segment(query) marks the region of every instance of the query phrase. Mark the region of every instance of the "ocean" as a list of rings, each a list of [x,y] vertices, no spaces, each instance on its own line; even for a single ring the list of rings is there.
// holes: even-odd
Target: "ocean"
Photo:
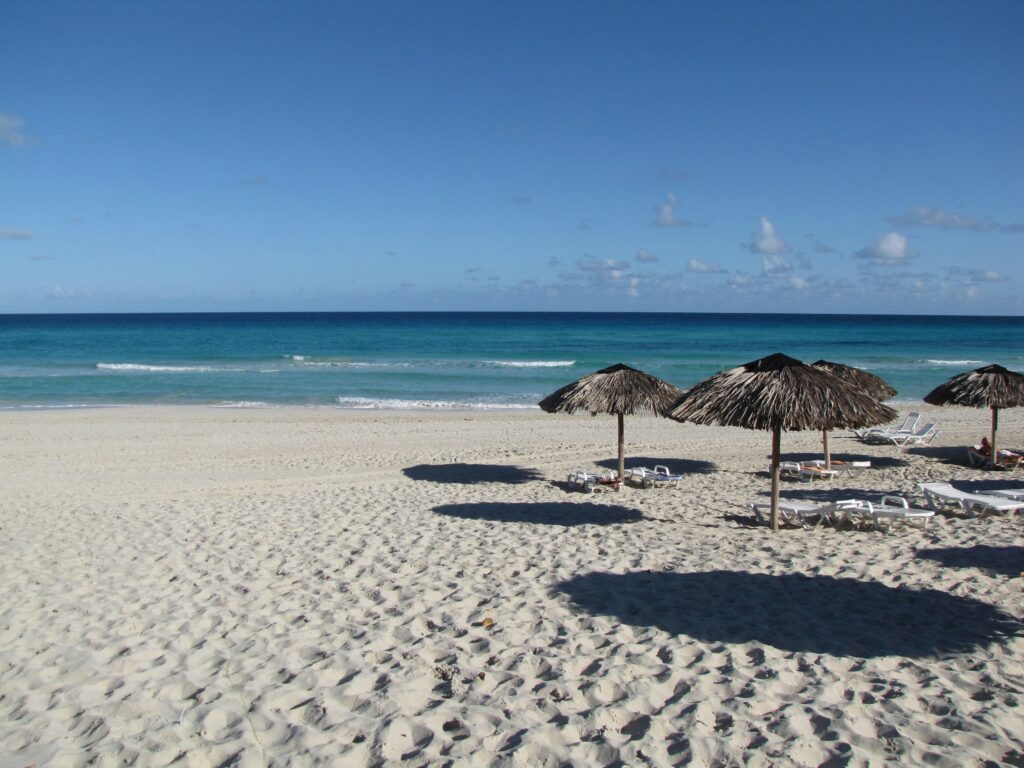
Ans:
[[[718,371],[779,351],[810,363],[821,358],[860,367],[882,376],[899,391],[896,401],[915,401],[956,373],[995,361],[1017,371],[1024,368],[1024,317],[984,317],[733,314],[482,313],[243,313],[207,314],[0,315],[0,409],[115,406],[129,404],[204,404],[223,407],[328,406],[356,409],[531,409],[544,395],[594,370],[622,361],[685,388]]]

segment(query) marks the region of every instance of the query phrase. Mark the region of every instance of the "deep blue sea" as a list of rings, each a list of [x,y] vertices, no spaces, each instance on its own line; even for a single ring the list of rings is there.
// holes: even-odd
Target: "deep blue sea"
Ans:
[[[421,313],[257,313],[229,314],[0,315],[0,408],[61,407],[133,404],[206,404],[236,407],[291,404],[361,408],[529,408],[551,391],[589,372],[622,361],[685,388],[718,371],[779,351],[809,362],[822,358],[864,368],[883,377],[899,390],[898,400],[915,400],[956,373],[994,361],[1018,371],[1024,368],[1024,317],[994,317],[701,314]]]

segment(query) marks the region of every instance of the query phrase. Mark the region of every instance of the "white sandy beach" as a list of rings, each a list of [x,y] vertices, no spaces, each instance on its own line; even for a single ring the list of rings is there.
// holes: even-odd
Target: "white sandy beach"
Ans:
[[[787,530],[775,534],[752,524],[745,505],[768,497],[769,434],[683,425],[657,418],[626,418],[627,466],[665,464],[688,475],[679,488],[581,494],[565,491],[565,472],[613,460],[615,419],[523,413],[390,413],[291,408],[254,410],[178,407],[0,413],[0,765],[402,765],[989,766],[1024,764],[1023,514],[975,519],[943,515],[925,531]],[[961,447],[987,432],[987,410],[924,408],[944,431],[929,450],[864,446],[838,431],[831,442],[836,455],[870,457],[876,466],[856,477],[813,483],[783,482],[787,498],[834,498],[896,492],[924,505],[915,483],[938,478],[1024,488],[1024,473],[990,473],[963,467]],[[1024,411],[1003,412],[1000,446],[1024,449]],[[820,448],[819,433],[784,434],[783,454],[810,456]]]

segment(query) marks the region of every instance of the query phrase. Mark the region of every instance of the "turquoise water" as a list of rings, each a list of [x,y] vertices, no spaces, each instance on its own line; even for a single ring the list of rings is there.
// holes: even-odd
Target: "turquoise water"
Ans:
[[[777,351],[811,362],[821,358],[862,367],[883,377],[899,390],[898,400],[915,400],[956,373],[994,361],[1018,371],[1024,368],[1024,318],[815,315],[476,313],[271,313],[265,314],[95,315],[0,315],[0,408],[49,407],[140,403],[242,405],[308,404],[361,408],[528,408],[551,391],[587,373],[617,362],[625,362],[685,388],[716,372]]]

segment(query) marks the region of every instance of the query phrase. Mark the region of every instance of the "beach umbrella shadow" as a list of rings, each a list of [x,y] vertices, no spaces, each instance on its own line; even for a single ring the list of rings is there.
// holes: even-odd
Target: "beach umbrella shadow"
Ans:
[[[1024,572],[1024,546],[1004,546],[977,545],[969,547],[957,547],[922,549],[916,552],[918,558],[933,560],[947,567],[962,568],[977,568],[991,574],[1014,577]]]
[[[960,466],[971,466],[964,446],[917,446],[904,449],[904,453],[923,457],[940,461],[944,463]]]
[[[490,483],[521,484],[543,479],[541,473],[534,469],[508,465],[450,463],[448,464],[421,464],[405,468],[401,471],[412,480],[449,484],[467,484]]]
[[[644,519],[641,511],[618,505],[607,505],[583,502],[520,503],[496,502],[492,503],[461,503],[440,505],[433,508],[434,513],[456,518],[482,520],[505,523],[519,523],[564,526],[593,525],[610,525],[636,522]]]
[[[902,467],[908,466],[909,462],[901,456],[883,456],[863,454],[843,453],[833,453],[830,458],[835,462],[871,461],[871,469]],[[780,455],[780,461],[808,461],[818,459],[821,454],[805,452],[788,452]],[[832,467],[841,469],[841,465],[837,467]]]
[[[758,643],[786,651],[864,658],[891,656],[918,658],[962,653],[1021,633],[1022,622],[984,602],[931,589],[895,588],[873,581],[795,574],[773,575],[732,571],[712,571],[695,573],[635,572],[620,574],[593,572],[557,584],[555,588],[567,595],[576,606],[590,614],[611,616],[628,625],[655,627],[674,635],[683,635],[706,642]]]
[[[709,461],[693,459],[642,457],[631,457],[630,461],[635,466],[641,466],[651,468],[658,465],[667,466],[670,472],[678,474],[707,474],[717,471],[717,465]],[[597,466],[608,469],[618,470],[618,461],[615,457],[595,462]]]

